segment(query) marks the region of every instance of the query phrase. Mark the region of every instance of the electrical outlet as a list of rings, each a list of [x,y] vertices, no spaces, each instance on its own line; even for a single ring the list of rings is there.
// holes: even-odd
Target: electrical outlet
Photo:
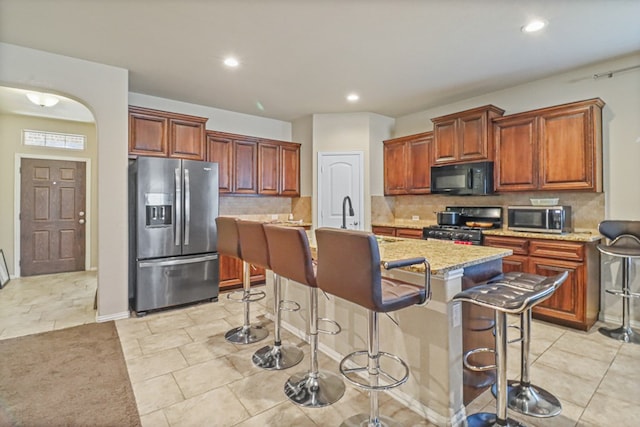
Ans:
[[[416,221],[420,219],[418,215],[413,215],[412,218],[412,220]]]
[[[276,220],[278,219],[278,215],[276,214],[272,214],[271,217],[272,220]]]

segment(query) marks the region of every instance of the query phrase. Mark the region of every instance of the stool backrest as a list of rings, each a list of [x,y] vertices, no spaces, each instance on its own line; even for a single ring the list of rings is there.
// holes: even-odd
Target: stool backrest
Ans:
[[[268,245],[271,270],[276,274],[311,287],[317,287],[315,274],[312,257],[306,232],[302,227],[292,227],[269,224],[265,224],[264,227]]]
[[[271,269],[267,242],[263,222],[243,220],[238,220],[237,223],[240,244],[243,260],[251,264],[267,269]]]
[[[320,228],[315,231],[318,248],[318,286],[324,291],[374,311],[383,311],[381,280],[382,280],[379,250],[375,235],[367,232],[332,228]]]
[[[640,221],[622,220],[604,220],[599,225],[599,232],[613,242],[612,245],[619,244],[627,246],[640,246]]]
[[[217,246],[219,254],[241,259],[242,258],[237,223],[237,218],[227,217],[218,217],[215,219],[217,230],[217,240],[218,238]]]

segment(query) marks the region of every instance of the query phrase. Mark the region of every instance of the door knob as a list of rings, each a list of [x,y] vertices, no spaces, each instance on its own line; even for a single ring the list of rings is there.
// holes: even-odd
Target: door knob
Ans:
[[[84,219],[80,219],[79,222],[80,224],[84,224],[85,222],[85,220]]]
[[[80,215],[81,217],[85,215],[85,212],[84,211],[80,211],[79,213],[79,217]]]

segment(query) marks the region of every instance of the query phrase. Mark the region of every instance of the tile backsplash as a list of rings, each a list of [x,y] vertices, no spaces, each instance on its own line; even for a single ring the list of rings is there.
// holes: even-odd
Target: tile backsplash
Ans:
[[[272,219],[272,215],[277,215],[278,220],[288,220],[291,213],[295,220],[303,220],[303,222],[311,222],[311,197],[290,198],[286,197],[267,197],[261,196],[257,197],[225,196],[221,196],[219,200],[219,214],[222,216],[233,216],[257,218],[268,220]]]
[[[372,223],[381,222],[391,222],[397,219],[410,219],[414,216],[419,216],[420,220],[436,220],[434,212],[441,211],[447,206],[502,206],[505,210],[502,214],[506,214],[506,207],[512,205],[530,205],[530,198],[536,198],[559,197],[559,205],[568,205],[572,207],[572,219],[574,229],[597,229],[599,222],[603,220],[605,215],[605,193],[579,193],[575,192],[559,193],[544,193],[519,193],[484,196],[472,196],[464,197],[433,195],[415,195],[390,197],[380,196],[372,196]]]

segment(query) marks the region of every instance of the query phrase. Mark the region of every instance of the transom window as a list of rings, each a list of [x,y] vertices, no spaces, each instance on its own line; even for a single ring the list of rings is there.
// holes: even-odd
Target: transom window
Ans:
[[[86,145],[86,136],[84,135],[60,133],[29,130],[23,130],[23,145],[76,150],[84,150]]]

